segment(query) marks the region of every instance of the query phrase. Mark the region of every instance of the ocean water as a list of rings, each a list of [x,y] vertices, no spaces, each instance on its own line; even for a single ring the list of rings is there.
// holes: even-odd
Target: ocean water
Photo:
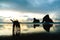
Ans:
[[[42,32],[49,33],[44,29],[43,24],[39,24],[39,26],[36,26],[34,29],[34,24],[32,23],[33,24],[28,23],[30,24],[25,23],[21,23],[23,24],[20,24],[20,31],[21,29],[20,33],[22,34],[33,33],[44,33]],[[3,35],[8,36],[12,35],[12,31],[13,27],[11,26],[14,24],[10,23],[0,23],[0,36],[5,36]],[[49,34],[50,33],[59,33],[60,31],[60,22],[56,22],[58,23],[54,23],[50,28]],[[49,27],[48,24],[47,26]],[[15,30],[16,30],[16,29],[15,28]]]

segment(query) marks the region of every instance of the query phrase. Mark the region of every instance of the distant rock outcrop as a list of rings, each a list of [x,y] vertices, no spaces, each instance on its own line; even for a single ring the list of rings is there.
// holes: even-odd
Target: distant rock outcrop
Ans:
[[[33,23],[40,23],[40,21],[38,19],[34,18],[33,21]],[[34,28],[35,28],[40,25],[38,24],[34,24]]]
[[[43,27],[48,33],[50,30],[50,28],[54,25],[49,23],[53,23],[53,20],[48,16],[50,15],[46,15],[43,19],[42,24],[43,22]]]

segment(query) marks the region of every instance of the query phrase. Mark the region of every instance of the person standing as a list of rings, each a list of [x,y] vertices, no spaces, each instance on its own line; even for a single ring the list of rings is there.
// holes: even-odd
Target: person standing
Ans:
[[[14,22],[11,18],[10,20],[12,21],[13,25],[13,37],[15,34],[14,30],[15,32],[14,28],[15,29],[16,26],[16,35],[20,33],[20,24],[18,20],[14,20]]]

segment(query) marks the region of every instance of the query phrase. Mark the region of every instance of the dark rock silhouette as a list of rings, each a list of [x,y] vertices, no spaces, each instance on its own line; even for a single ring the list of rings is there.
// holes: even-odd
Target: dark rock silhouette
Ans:
[[[49,17],[48,13],[43,19],[42,23],[46,23],[44,22],[50,23],[48,22],[53,23],[53,20]]]
[[[48,24],[44,23],[43,26],[43,27],[48,33],[50,30],[50,28],[54,25],[52,24],[46,23]]]
[[[46,15],[43,19],[42,24],[43,22],[43,27],[48,33],[50,30],[50,28],[54,25],[49,23],[53,23],[53,20],[48,16],[50,15]]]
[[[11,20],[13,24],[13,37],[15,34],[14,30],[15,32],[14,28],[15,29],[16,26],[16,35],[19,34],[20,34],[20,22],[19,24],[18,20],[13,21],[14,20],[10,19]]]
[[[38,19],[34,18],[33,19],[33,23],[40,23],[40,21]],[[36,27],[41,25],[37,24],[34,24],[35,25],[33,25],[35,29]]]

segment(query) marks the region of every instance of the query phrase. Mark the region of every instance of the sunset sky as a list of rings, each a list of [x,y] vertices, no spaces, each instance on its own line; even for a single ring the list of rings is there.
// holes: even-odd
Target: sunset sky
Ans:
[[[30,21],[33,20],[33,18],[37,18],[37,19],[43,19],[44,16],[47,14],[49,14],[50,18],[53,19],[54,22],[56,22],[55,19],[58,19],[60,23],[60,0],[0,0],[0,22],[11,22],[10,19],[13,19],[13,20],[18,19],[19,20],[19,22],[26,22],[26,21]],[[8,25],[8,24],[2,24],[2,25],[0,25],[0,35],[5,35],[6,34],[6,35],[9,35],[12,34],[12,24],[11,25],[10,24]],[[41,31],[43,32],[43,31],[46,31],[43,29],[41,25],[40,28],[38,27],[35,30],[34,28],[28,28],[27,25],[24,24],[21,24],[21,26],[22,27],[21,30],[22,30],[22,32],[28,33],[28,32],[35,32],[36,31],[36,32],[41,32]],[[56,29],[57,28],[59,31],[60,29],[58,29],[57,27],[59,26],[56,27],[54,24],[51,31],[53,30],[54,32]],[[60,27],[60,24],[59,27]],[[24,30],[26,30],[24,31]],[[41,22],[41,21],[40,21]],[[54,28],[55,28],[55,29]],[[5,32],[5,33],[4,32]]]
[[[51,18],[56,19],[60,19],[59,17],[60,15],[60,10],[59,12],[60,8],[60,4],[59,6],[60,2],[60,0],[0,0],[0,16],[10,18],[8,17],[19,19],[20,17],[20,20],[22,16],[24,18],[25,17],[30,18],[34,18],[34,17],[38,18],[42,18],[47,14],[49,14]]]

